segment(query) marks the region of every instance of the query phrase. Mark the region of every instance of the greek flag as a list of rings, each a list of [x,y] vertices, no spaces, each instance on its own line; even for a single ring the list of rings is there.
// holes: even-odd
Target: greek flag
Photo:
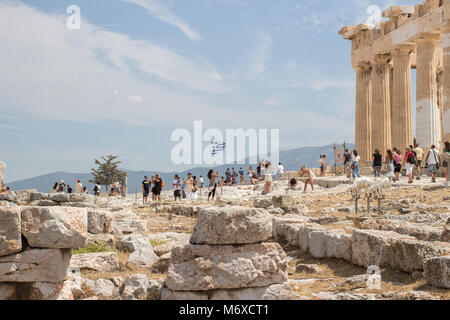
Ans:
[[[226,144],[225,142],[221,143],[216,143],[218,142],[211,141],[212,147],[212,156],[214,156],[219,152],[224,151],[226,148]]]

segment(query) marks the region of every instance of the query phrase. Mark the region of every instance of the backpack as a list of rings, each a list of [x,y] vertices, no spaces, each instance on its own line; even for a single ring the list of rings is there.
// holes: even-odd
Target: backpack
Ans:
[[[416,155],[412,150],[410,153],[409,151],[408,159],[408,163],[413,164],[415,164],[417,162],[416,159]]]

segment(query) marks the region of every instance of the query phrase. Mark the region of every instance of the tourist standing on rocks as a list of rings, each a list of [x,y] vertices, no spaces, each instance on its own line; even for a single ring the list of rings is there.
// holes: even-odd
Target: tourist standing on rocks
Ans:
[[[173,183],[172,183],[174,191],[174,200],[177,201],[177,199],[182,200],[181,189],[181,181],[179,176],[175,174]]]
[[[209,182],[209,187],[208,202],[212,196],[212,201],[214,201],[217,185],[216,179],[220,177],[219,171],[215,172],[217,173],[215,175],[213,169],[210,169],[207,176],[208,176]]]
[[[306,193],[308,184],[312,185],[311,186],[312,191],[314,191],[314,180],[315,176],[313,172],[304,165],[303,165],[300,170],[300,172],[299,176],[301,177],[306,176],[306,179],[304,183],[304,191],[302,192]]]
[[[97,183],[94,187],[93,192],[94,196],[99,196],[100,194],[101,189],[99,185]]]
[[[82,193],[83,191],[83,189],[82,184],[80,178],[79,180],[78,178],[77,183],[75,187],[76,193]]]
[[[324,175],[324,168],[323,155],[320,155],[319,165],[320,169],[320,177],[323,177]]]
[[[235,168],[232,168],[232,180],[231,184],[233,185],[237,184],[237,177],[238,175],[236,171],[235,172]]]
[[[58,192],[58,182],[55,182],[54,186],[53,184],[52,192],[54,193]]]
[[[375,178],[380,177],[380,175],[382,164],[382,156],[379,150],[380,149],[376,149],[374,154],[373,155],[373,170],[374,176]]]
[[[150,192],[151,184],[148,178],[148,176],[145,176],[143,181],[142,184],[143,200],[143,204],[148,204],[148,196]]]
[[[187,181],[183,181],[184,185],[185,185],[186,199],[187,201],[193,200],[193,186],[194,180],[191,173],[188,173],[188,177]]]
[[[385,164],[386,162],[386,177],[387,177],[391,180],[395,180],[394,169],[395,171],[394,163],[394,159],[393,155],[392,150],[388,149],[386,153]]]
[[[413,172],[415,164],[417,161],[415,153],[412,150],[411,146],[406,148],[405,156],[403,161],[403,165],[405,166],[408,177],[408,183],[411,184],[413,183]]]
[[[356,177],[360,178],[360,174],[359,165],[360,157],[357,150],[353,150],[352,155],[352,178],[355,179]]]
[[[154,201],[161,202],[162,183],[162,179],[160,178],[159,174],[156,174],[154,180],[153,179],[154,186],[152,189],[152,193]]]
[[[445,180],[444,185],[447,186],[448,186],[448,170],[450,155],[450,145],[449,141],[446,141],[444,144],[444,149],[442,158],[442,163],[444,168],[445,176]]]
[[[414,151],[416,155],[417,161],[416,165],[417,171],[417,180],[421,180],[421,168],[423,160],[424,152],[422,148],[421,149],[418,143],[416,143],[415,146]]]
[[[394,155],[393,153],[394,159],[394,171],[395,177],[394,181],[399,181],[400,179],[400,174],[401,174],[403,158],[400,150],[397,149],[399,148],[394,147]]]
[[[327,160],[327,156],[325,155],[324,154],[322,159],[323,163],[323,176],[325,176],[327,171],[327,169],[329,165]]]
[[[194,200],[194,201],[198,199],[198,193],[197,180],[196,176],[193,177],[192,194],[192,200]]]
[[[200,175],[199,179],[200,189],[203,189],[204,185],[204,179],[202,175]]]
[[[73,190],[70,185],[67,185],[67,192],[68,194],[72,194]]]
[[[344,155],[344,171],[348,179],[351,175],[351,158],[352,158],[350,153],[348,149],[346,149]]]
[[[272,173],[273,167],[271,164],[271,162],[267,162],[264,167],[263,176],[265,183],[265,184],[262,195],[263,194],[264,195],[272,192],[273,191],[272,178]]]
[[[284,169],[285,171],[284,167],[281,162],[279,162],[277,172],[277,178],[280,179],[284,177]]]
[[[239,171],[240,183],[241,184],[245,183],[245,173],[242,167],[241,167]]]
[[[425,162],[427,164],[429,172],[431,173],[432,179],[432,183],[436,183],[436,177],[438,169],[439,171],[440,157],[438,149],[437,151],[435,145],[432,145],[431,148],[426,157]]]

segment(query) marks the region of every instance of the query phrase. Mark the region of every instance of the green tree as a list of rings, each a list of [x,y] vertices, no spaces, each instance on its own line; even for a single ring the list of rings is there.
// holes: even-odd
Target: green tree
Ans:
[[[113,183],[117,181],[121,182],[125,181],[126,175],[127,177],[127,172],[118,169],[122,161],[114,161],[120,156],[111,155],[106,156],[101,156],[101,160],[95,159],[94,162],[98,167],[97,169],[93,168],[91,169],[91,173],[93,177],[89,182],[105,186],[107,192],[108,190],[108,186]]]

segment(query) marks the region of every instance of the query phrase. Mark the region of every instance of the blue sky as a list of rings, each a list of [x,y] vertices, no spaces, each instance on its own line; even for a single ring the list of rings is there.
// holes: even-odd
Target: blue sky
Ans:
[[[175,143],[170,141],[170,135],[177,127],[192,130],[194,120],[202,120],[206,128],[280,129],[280,148],[284,149],[354,140],[354,114],[355,76],[350,64],[350,42],[343,40],[337,33],[342,26],[364,23],[369,16],[366,11],[369,5],[378,5],[382,9],[395,4],[415,5],[417,1],[306,0],[28,0],[16,1],[0,0],[0,156],[7,164],[6,182],[55,171],[89,172],[94,159],[104,154],[119,154],[125,168],[166,171],[186,169],[171,164],[170,152]],[[81,7],[81,30],[66,29],[67,9],[71,4]]]

